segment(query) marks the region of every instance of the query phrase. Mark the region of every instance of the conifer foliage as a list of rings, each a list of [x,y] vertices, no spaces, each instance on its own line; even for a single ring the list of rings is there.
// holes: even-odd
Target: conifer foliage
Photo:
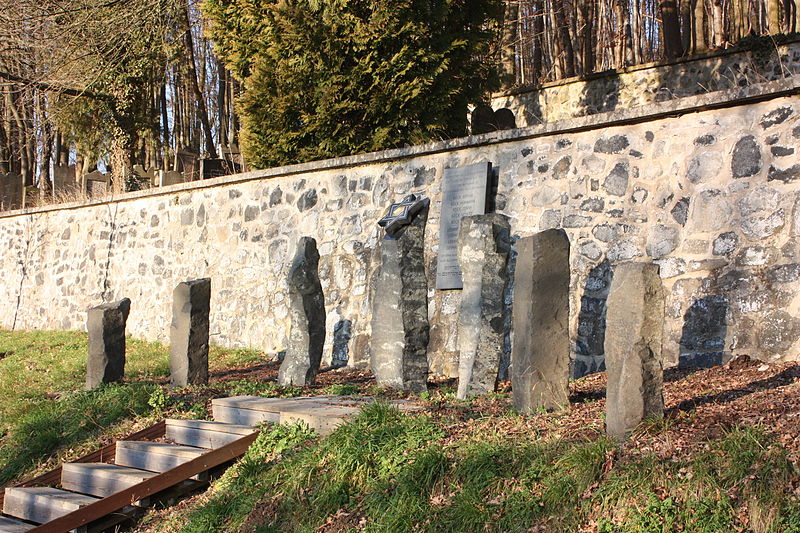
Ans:
[[[210,35],[234,75],[244,82],[245,92],[238,105],[242,118],[242,145],[249,162],[258,168],[346,155],[465,135],[467,131],[467,105],[481,101],[498,84],[488,49],[501,7],[493,0],[205,0],[204,11],[210,21]]]

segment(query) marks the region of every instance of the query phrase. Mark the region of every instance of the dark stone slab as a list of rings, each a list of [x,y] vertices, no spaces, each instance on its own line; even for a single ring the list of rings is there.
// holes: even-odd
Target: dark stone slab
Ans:
[[[424,264],[424,234],[429,208],[427,203],[414,216],[409,224],[399,229],[394,238],[386,237],[380,243],[381,263],[375,284],[373,310],[370,364],[378,384],[392,388],[421,392],[426,390],[428,371],[427,350],[430,334],[427,304],[427,283]]]
[[[457,398],[462,399],[495,391],[500,361],[503,353],[504,329],[504,292],[508,280],[507,264],[510,247],[510,223],[506,216],[494,213],[462,218],[459,239],[459,259],[464,284],[458,321],[459,366],[459,382]]]
[[[173,315],[170,331],[170,362],[171,384],[178,387],[208,383],[208,354],[211,281],[209,277],[179,283],[173,293]]]
[[[289,274],[290,313],[291,327],[288,346],[285,357],[279,369],[278,384],[283,386],[292,385],[305,385],[314,384],[320,367],[325,337],[326,314],[324,296],[319,276],[319,255],[315,240],[310,237],[301,237]]]
[[[119,301],[105,304],[89,309],[87,314],[88,350],[86,385],[87,390],[93,389],[104,383],[109,383],[119,381],[124,377],[125,357],[125,328],[130,309],[130,299],[126,298]]]
[[[334,336],[332,354],[332,361],[331,366],[336,367],[342,367],[347,365],[349,358],[349,343],[352,336],[352,322],[349,320],[341,320],[336,323],[333,332]]]
[[[624,263],[615,267],[607,307],[605,345],[605,361],[608,377],[606,408],[606,432],[613,437],[623,438],[645,418],[663,416],[664,407],[663,392],[663,370],[661,352],[665,297],[657,265],[650,263]]]
[[[462,289],[461,275],[457,253],[458,237],[461,218],[465,216],[484,214],[486,210],[489,179],[491,174],[491,163],[485,162],[456,168],[444,169],[442,209],[440,227],[436,285],[436,289]]]
[[[513,309],[512,383],[514,407],[520,412],[529,413],[542,409],[549,410],[561,409],[568,405],[568,384],[570,359],[569,317],[570,245],[566,233],[559,229],[552,229],[517,241],[517,259],[514,279],[515,289]]]

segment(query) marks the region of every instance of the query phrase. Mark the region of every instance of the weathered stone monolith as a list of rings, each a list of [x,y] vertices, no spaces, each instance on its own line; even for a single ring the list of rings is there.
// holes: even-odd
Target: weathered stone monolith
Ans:
[[[664,409],[663,390],[663,363],[661,354],[665,296],[657,265],[649,263],[624,263],[615,267],[607,304],[605,342],[605,361],[608,378],[606,405],[606,430],[609,435],[621,438],[625,436],[644,419],[650,417],[662,417]]]
[[[173,293],[173,315],[170,331],[170,369],[172,386],[180,387],[208,383],[208,355],[211,282],[210,277],[178,283]]]
[[[116,302],[108,303],[89,309],[87,319],[88,343],[88,351],[86,385],[87,390],[93,389],[104,383],[109,383],[119,381],[124,377],[125,357],[125,330],[131,302],[127,297]]]
[[[513,399],[515,408],[522,413],[530,413],[541,409],[550,411],[567,407],[570,352],[569,327],[569,292],[570,270],[569,259],[570,245],[566,233],[560,229],[551,229],[517,241],[517,259],[514,280],[513,314],[512,379]]]
[[[507,263],[510,247],[510,224],[507,217],[496,213],[464,217],[461,221],[458,243],[458,258],[462,274],[463,286],[461,304],[458,321],[459,369],[459,383],[457,397],[462,399],[495,391],[500,361],[503,349],[504,323],[504,289],[508,280]]]
[[[427,350],[430,332],[427,311],[427,284],[424,265],[424,236],[430,200],[421,198],[406,198],[402,204],[409,206],[402,224],[395,224],[397,217],[387,216],[387,232],[392,231],[380,242],[381,262],[374,293],[371,346],[371,368],[379,385],[418,392],[426,391],[428,371]],[[389,214],[396,210],[390,207]]]
[[[314,384],[320,367],[325,337],[326,315],[323,291],[319,277],[318,270],[320,256],[317,250],[316,241],[310,237],[301,237],[289,274],[290,312],[291,327],[288,347],[278,375],[278,384],[283,386]]]

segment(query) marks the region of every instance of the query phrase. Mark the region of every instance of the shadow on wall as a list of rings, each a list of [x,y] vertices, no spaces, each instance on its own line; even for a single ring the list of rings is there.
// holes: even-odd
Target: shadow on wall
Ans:
[[[589,80],[584,84],[578,106],[579,109],[577,114],[582,116],[591,115],[612,111],[616,109],[619,103],[621,81],[618,73],[610,72],[608,73],[603,73],[604,78]]]
[[[727,330],[728,299],[720,295],[711,295],[694,301],[684,315],[684,323],[680,343],[679,367],[699,367],[706,368],[722,364]]]
[[[574,380],[589,374],[605,370],[604,357],[604,347],[606,323],[606,304],[613,275],[612,269],[609,261],[606,259],[591,269],[585,280],[584,291],[581,297],[581,307],[578,317],[578,328],[575,346],[576,356],[572,363],[571,375]]]

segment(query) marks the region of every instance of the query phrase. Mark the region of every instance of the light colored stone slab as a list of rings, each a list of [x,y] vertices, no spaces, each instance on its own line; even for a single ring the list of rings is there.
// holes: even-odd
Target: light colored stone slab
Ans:
[[[67,514],[80,508],[98,501],[98,498],[54,488],[46,487],[7,487],[5,491],[3,513],[18,518],[41,524]]]

